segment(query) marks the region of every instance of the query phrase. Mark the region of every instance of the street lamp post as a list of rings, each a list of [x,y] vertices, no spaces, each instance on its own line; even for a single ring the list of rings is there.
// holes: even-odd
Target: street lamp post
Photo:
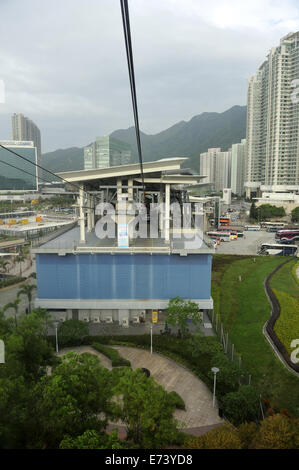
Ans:
[[[211,369],[214,375],[214,381],[213,398],[213,408],[215,408],[216,394],[216,375],[219,371],[220,370],[216,367],[214,367]]]
[[[56,341],[56,352],[58,355],[58,334],[57,330],[58,328],[59,322],[54,322],[55,331]]]

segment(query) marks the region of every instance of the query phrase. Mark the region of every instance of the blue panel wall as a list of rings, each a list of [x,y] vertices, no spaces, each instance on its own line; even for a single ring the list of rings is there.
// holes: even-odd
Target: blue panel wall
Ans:
[[[211,273],[212,255],[190,255],[182,257],[178,255],[153,255],[139,254],[133,255],[87,254],[59,256],[55,254],[36,254],[38,298],[58,299],[169,299],[178,296],[189,299],[209,299],[211,292]]]

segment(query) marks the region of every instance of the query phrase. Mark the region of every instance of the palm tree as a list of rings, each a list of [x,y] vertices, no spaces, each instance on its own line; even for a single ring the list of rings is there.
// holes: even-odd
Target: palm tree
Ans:
[[[10,308],[14,309],[15,313],[15,318],[16,328],[17,326],[17,316],[19,305],[21,299],[20,298],[16,298],[14,301],[10,302],[4,306],[3,311],[5,311],[9,309]]]
[[[7,271],[7,266],[9,265],[9,261],[6,261],[2,259],[0,259],[0,262],[1,270],[6,273]]]
[[[28,312],[31,313],[31,309],[32,295],[33,290],[36,289],[36,285],[34,284],[24,284],[19,290],[17,294],[18,299],[19,297],[19,296],[23,294],[27,296],[28,300]]]
[[[24,255],[20,254],[15,257],[15,261],[19,263],[20,269],[20,277],[22,277],[22,262],[26,259]]]

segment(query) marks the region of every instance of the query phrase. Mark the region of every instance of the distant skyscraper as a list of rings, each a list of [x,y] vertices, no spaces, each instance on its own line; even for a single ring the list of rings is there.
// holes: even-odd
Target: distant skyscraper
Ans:
[[[132,161],[132,155],[131,148],[128,144],[113,138],[109,136],[103,137],[97,137],[95,142],[84,148],[84,169],[89,169],[102,168],[121,165],[130,164]]]
[[[254,76],[249,79],[247,113],[247,152],[245,185],[248,198],[252,191],[256,191],[260,184],[272,189],[278,186],[292,190],[299,186],[299,100],[296,94],[296,89],[299,85],[299,32],[289,34],[281,39],[279,46],[271,49],[265,61]]]
[[[245,166],[246,158],[246,139],[242,139],[241,143],[233,144],[232,147],[232,153],[231,176],[231,185],[232,193],[236,194],[240,196],[244,193]]]
[[[37,164],[41,165],[41,136],[39,128],[37,127],[35,123],[20,113],[18,114],[14,113],[12,117],[12,139],[16,141],[32,141],[37,150]],[[41,171],[39,168],[38,173],[41,177]]]
[[[206,176],[204,182],[208,182],[213,184],[213,189],[217,192],[221,191],[225,188],[231,188],[231,164],[232,152],[230,148],[227,152],[222,152],[220,148],[210,148],[207,152],[200,154],[200,174]]]

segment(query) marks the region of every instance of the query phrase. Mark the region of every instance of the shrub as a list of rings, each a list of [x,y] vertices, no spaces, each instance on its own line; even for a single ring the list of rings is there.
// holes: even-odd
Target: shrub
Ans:
[[[24,277],[22,277],[18,276],[20,277],[16,277],[3,281],[0,282],[0,289],[12,285],[19,283],[27,279]]]
[[[93,342],[92,347],[107,357],[111,360],[112,367],[127,366],[131,367],[131,362],[125,359],[120,356],[117,350],[110,348],[99,343],[94,343]]]
[[[276,414],[269,417],[262,421],[256,443],[256,448],[263,449],[288,449],[299,448],[299,419],[291,419],[281,414]]]
[[[184,401],[178,393],[174,391],[170,391],[172,392],[169,392],[168,397],[171,402],[177,409],[186,410],[185,403]]]
[[[239,367],[234,363],[229,360],[224,353],[219,352],[213,356],[210,362],[209,372],[208,373],[211,380],[215,380],[210,368],[215,367],[219,368],[219,372],[217,374],[217,386],[216,391],[218,396],[222,396],[230,392],[238,390],[240,374],[241,374]]]
[[[259,395],[253,387],[248,385],[246,386],[241,386],[237,392],[232,392],[225,395],[222,400],[222,404],[224,413],[227,419],[232,422],[236,427],[245,422],[255,421],[260,418],[260,408]]]
[[[77,346],[83,344],[83,339],[88,335],[89,331],[89,326],[85,322],[74,319],[70,319],[72,320],[67,320],[60,324],[58,328],[58,338],[60,346]]]
[[[241,449],[241,442],[238,436],[238,431],[228,424],[224,424],[224,425],[217,427],[205,434],[197,438],[196,437],[188,438],[185,443],[185,448],[192,449]]]

